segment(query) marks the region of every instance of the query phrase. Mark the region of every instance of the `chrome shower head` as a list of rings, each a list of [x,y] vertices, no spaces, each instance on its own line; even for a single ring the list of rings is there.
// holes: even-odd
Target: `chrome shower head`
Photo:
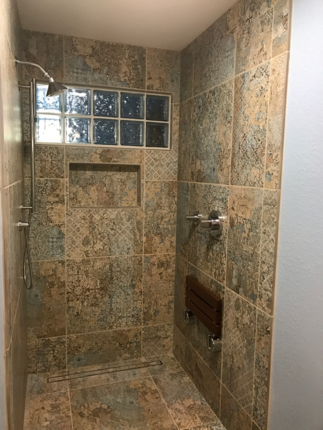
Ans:
[[[50,97],[58,95],[64,92],[64,91],[68,89],[63,85],[59,83],[55,82],[53,78],[50,78],[47,92],[46,97]]]
[[[54,81],[54,79],[39,65],[35,63],[24,61],[18,60],[16,57],[15,61],[17,64],[21,64],[33,66],[39,68],[48,80],[49,81],[48,90],[46,96],[49,97],[55,96],[60,94],[66,90],[68,89],[63,85]]]

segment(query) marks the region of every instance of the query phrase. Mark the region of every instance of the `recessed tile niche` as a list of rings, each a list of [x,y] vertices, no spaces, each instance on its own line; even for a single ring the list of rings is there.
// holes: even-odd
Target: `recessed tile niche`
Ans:
[[[118,208],[132,208],[141,206],[141,165],[109,164],[75,163],[69,163],[69,206],[72,208],[89,208],[93,207]]]

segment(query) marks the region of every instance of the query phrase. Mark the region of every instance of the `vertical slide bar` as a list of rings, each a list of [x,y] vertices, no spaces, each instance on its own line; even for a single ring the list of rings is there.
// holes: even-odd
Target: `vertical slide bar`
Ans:
[[[36,212],[36,202],[35,179],[35,119],[36,121],[35,114],[35,80],[34,78],[30,84],[30,142],[31,148],[30,154],[31,176],[31,199],[30,204],[32,213]]]

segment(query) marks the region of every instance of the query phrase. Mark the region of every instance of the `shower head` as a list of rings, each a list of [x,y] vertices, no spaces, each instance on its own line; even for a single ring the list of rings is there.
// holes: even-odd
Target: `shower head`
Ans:
[[[19,60],[16,58],[15,60],[16,64],[21,64],[33,66],[39,68],[48,80],[49,81],[48,90],[46,96],[49,97],[55,96],[60,94],[66,90],[68,89],[63,85],[54,81],[54,80],[42,67],[35,63],[24,61]]]
[[[64,92],[64,91],[68,89],[63,85],[59,83],[55,82],[53,78],[50,78],[47,92],[46,97],[50,97],[58,95]]]

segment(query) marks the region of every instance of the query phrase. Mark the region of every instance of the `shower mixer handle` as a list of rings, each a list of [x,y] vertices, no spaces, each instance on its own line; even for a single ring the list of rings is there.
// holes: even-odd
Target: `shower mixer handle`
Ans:
[[[25,228],[29,228],[30,226],[29,222],[26,222],[20,221],[17,223],[19,230],[23,230]]]
[[[204,215],[199,214],[199,212],[194,212],[193,215],[190,215],[186,216],[186,219],[189,221],[193,221],[195,223],[199,223],[201,220],[203,216]]]

